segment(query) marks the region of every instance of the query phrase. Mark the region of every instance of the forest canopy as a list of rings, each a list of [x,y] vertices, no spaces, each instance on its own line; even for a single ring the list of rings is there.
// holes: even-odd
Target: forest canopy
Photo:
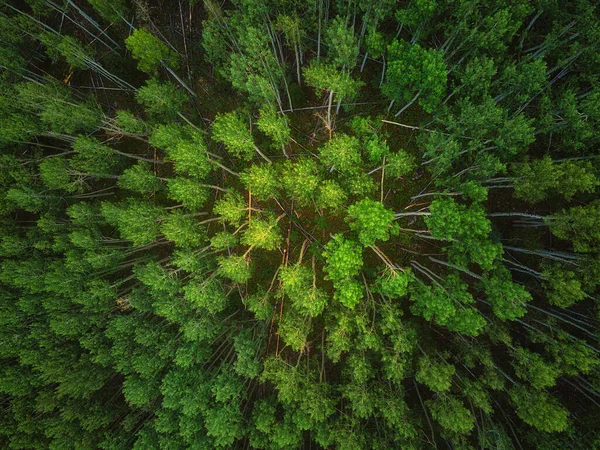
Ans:
[[[366,1],[200,0],[3,0],[0,7],[0,447],[10,449],[92,450],[203,449],[521,449],[600,449],[599,285],[600,281],[600,12],[592,0],[382,0]]]

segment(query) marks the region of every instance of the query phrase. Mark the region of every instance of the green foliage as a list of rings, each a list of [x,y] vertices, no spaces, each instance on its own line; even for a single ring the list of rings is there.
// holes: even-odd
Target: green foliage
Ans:
[[[311,204],[317,189],[321,181],[321,173],[317,164],[313,159],[301,158],[294,162],[286,161],[282,170],[282,177],[281,181],[284,188],[290,197],[295,199],[300,205],[305,206]]]
[[[328,58],[333,65],[349,72],[356,66],[358,58],[359,50],[358,41],[354,33],[353,27],[348,27],[346,20],[338,16],[329,25],[326,32],[326,41],[329,47],[328,54]]]
[[[598,390],[597,291],[600,284],[597,181],[600,135],[600,28],[594,2],[497,2],[432,0],[310,3],[239,0],[222,4],[212,0],[181,2],[170,19],[145,1],[5,2],[0,15],[0,289],[0,448],[109,450],[257,448],[419,449],[434,444],[459,449],[589,449],[598,447]],[[398,123],[389,115],[406,112]]]
[[[411,269],[403,269],[399,272],[395,270],[393,271],[386,267],[384,274],[379,278],[375,287],[375,290],[379,292],[383,295],[395,299],[404,297],[408,292],[408,286],[414,278],[414,275]]]
[[[468,208],[455,202],[453,198],[441,198],[433,201],[430,206],[431,215],[425,219],[426,223],[430,228],[432,236],[438,239],[448,241],[457,241],[452,244],[454,251],[451,255],[458,264],[465,267],[467,260],[479,264],[484,270],[490,270],[495,262],[503,253],[501,244],[489,242],[489,236],[491,229],[491,225],[483,208],[479,205],[475,204]]]
[[[213,213],[222,217],[224,221],[229,223],[235,226],[239,226],[240,224],[248,214],[248,208],[245,200],[240,194],[236,192],[226,193],[223,198],[216,201],[213,209]]]
[[[121,19],[125,10],[124,0],[86,0],[102,18],[108,21],[114,22]]]
[[[326,294],[316,287],[316,273],[307,268],[298,264],[293,266],[284,266],[280,268],[279,277],[282,284],[281,288],[284,294],[288,296],[295,308],[307,315],[314,317],[322,313],[327,303],[327,298]]]
[[[515,196],[530,203],[537,203],[547,198],[548,194],[557,194],[570,201],[574,195],[581,192],[594,192],[600,182],[595,175],[593,167],[590,162],[575,162],[567,161],[560,163],[555,163],[547,156],[539,160],[515,166]]]
[[[541,431],[548,432],[561,432],[567,430],[568,420],[568,413],[560,403],[553,397],[546,392],[533,390],[521,385],[515,385],[510,391],[510,398],[515,405],[518,416],[526,423]]]
[[[146,29],[135,29],[133,32],[125,41],[127,48],[131,51],[134,58],[138,60],[138,69],[147,73],[152,73],[156,72],[159,66],[164,65],[169,66],[175,70],[178,65],[178,60],[177,55],[155,36]]]
[[[323,253],[326,263],[323,270],[328,273],[324,278],[330,280],[334,283],[334,299],[338,301],[348,308],[352,308],[356,306],[364,296],[364,289],[361,283],[352,278],[360,273],[359,272],[363,265],[362,252],[360,245],[353,241],[344,239],[341,235],[335,235],[325,246],[325,250]]]
[[[217,257],[219,267],[219,271],[221,275],[239,284],[244,283],[251,277],[252,273],[250,263],[242,256],[233,255],[226,257]]]
[[[136,95],[137,101],[142,104],[149,115],[162,120],[175,118],[177,113],[181,111],[183,107],[188,101],[186,94],[178,88],[175,84],[168,82],[162,82],[154,77],[147,81],[145,86],[140,87]]]
[[[454,433],[465,434],[470,432],[474,427],[474,419],[470,411],[465,407],[461,401],[454,396],[446,395],[432,401],[428,399],[427,404],[430,410],[431,415],[443,428]]]
[[[334,97],[337,102],[354,99],[358,95],[360,88],[365,84],[359,80],[355,80],[346,72],[340,71],[333,65],[324,63],[314,62],[309,66],[302,69],[307,84],[317,89],[320,96],[325,91],[330,91],[334,93]]]
[[[117,163],[116,156],[110,147],[103,144],[91,137],[80,135],[74,139],[72,146],[75,156],[69,161],[69,165],[73,168],[79,171],[86,172],[93,175],[110,175]]]
[[[235,112],[217,115],[212,126],[212,138],[217,142],[224,144],[227,150],[233,155],[248,161],[254,157],[255,153],[255,144],[250,130],[242,118]]]
[[[219,232],[213,236],[210,240],[211,246],[216,250],[222,250],[234,247],[238,244],[238,240],[237,236],[227,232]]]
[[[184,287],[184,298],[192,304],[196,308],[202,308],[212,314],[222,311],[227,306],[227,298],[222,286],[216,278],[201,279],[203,278],[195,278]]]
[[[291,132],[287,117],[284,115],[278,116],[277,112],[272,104],[266,103],[260,110],[260,114],[259,119],[256,123],[259,130],[272,139],[275,145],[279,147],[283,147],[289,144],[291,137]]]
[[[426,285],[422,283],[417,284],[411,292],[411,311],[422,316],[427,320],[432,320],[439,325],[447,326],[449,330],[476,337],[487,322],[475,307],[469,306],[475,302],[468,290],[468,286],[455,274],[451,274],[444,280],[444,284],[436,283],[432,285]]]
[[[415,379],[420,383],[426,385],[434,392],[444,392],[449,390],[452,384],[452,378],[456,371],[455,367],[453,365],[438,361],[426,356],[419,359],[418,368]]]
[[[168,179],[168,194],[171,199],[182,203],[187,208],[194,210],[202,208],[207,201],[210,195],[208,188],[203,184],[194,179],[179,177]]]
[[[281,184],[276,166],[269,164],[252,164],[248,170],[240,174],[240,179],[248,191],[252,192],[252,196],[261,201],[271,200],[269,199],[277,198],[280,184]]]
[[[115,119],[118,125],[124,130],[129,133],[138,134],[145,134],[147,130],[146,125],[142,119],[136,118],[134,114],[130,111],[126,110],[118,110],[116,113],[116,117]]]
[[[410,44],[404,41],[395,40],[388,48],[388,57],[389,61],[386,73],[386,81],[382,87],[382,93],[391,100],[409,102],[415,94],[419,95],[419,103],[423,110],[429,113],[433,112],[445,95],[447,79],[447,70],[441,52],[431,49],[424,49],[418,44]]]
[[[585,206],[576,206],[567,210],[563,210],[559,213],[551,217],[546,219],[552,233],[558,238],[571,241],[576,252],[583,252],[581,253],[596,251],[600,246],[600,230],[596,225],[600,216],[600,202],[595,201]]]
[[[80,189],[77,182],[71,180],[71,175],[67,161],[61,158],[48,158],[41,162],[39,166],[40,176],[44,184],[50,189],[60,189],[69,192],[75,192]]]
[[[262,219],[255,219],[251,221],[241,237],[241,243],[249,246],[267,250],[276,250],[281,244],[282,240],[276,220],[272,217]]]
[[[212,167],[209,161],[206,148],[204,144],[201,140],[189,141],[185,140],[178,143],[169,148],[167,152],[168,158],[174,162],[175,170],[178,174],[183,174],[200,179],[205,179],[212,169]]]
[[[152,172],[148,163],[139,161],[128,169],[125,170],[118,181],[119,186],[124,189],[142,194],[151,194],[159,190],[162,186],[160,181]]]
[[[351,175],[359,171],[362,161],[360,153],[360,144],[358,139],[344,134],[336,135],[320,149],[320,161],[328,168],[332,167],[346,175]]]
[[[58,60],[59,55],[65,58],[68,63],[74,67],[85,70],[87,67],[91,58],[81,42],[72,36],[59,35],[48,32],[43,32],[39,37],[40,41],[46,46],[48,55],[54,60]]]
[[[541,355],[523,348],[517,348],[514,352],[515,361],[514,365],[516,375],[520,378],[528,382],[535,388],[540,390],[545,388],[554,386],[556,383],[556,378],[560,375],[560,371],[546,362]]]
[[[345,239],[340,235],[336,235],[325,245],[323,255],[327,263],[324,269],[327,273],[326,279],[332,280],[335,283],[345,280],[350,279],[358,274],[363,265],[362,254],[362,248],[354,241]]]
[[[377,240],[385,242],[389,240],[391,236],[397,235],[399,231],[399,225],[394,223],[395,217],[394,212],[385,208],[382,203],[370,200],[362,200],[348,207],[348,215],[346,220],[349,222],[350,228],[358,233],[359,240],[364,247],[373,246]]]
[[[527,302],[531,301],[532,297],[525,287],[512,281],[511,273],[506,269],[502,268],[495,271],[490,278],[482,281],[483,288],[493,309],[495,315],[502,320],[515,320],[524,316],[526,312],[525,306]]]
[[[37,114],[40,120],[50,132],[73,134],[78,131],[92,132],[102,124],[102,110],[93,98],[89,98],[82,102],[75,101],[70,89],[56,80],[48,79],[43,83],[28,82],[17,85],[16,89],[18,93],[19,101],[23,103],[22,107]],[[26,122],[24,125],[30,128],[32,124]],[[27,119],[19,117],[19,121],[26,121]]]
[[[545,280],[547,298],[550,304],[563,308],[567,308],[578,302],[583,300],[589,296],[583,289],[581,281],[577,278],[576,273],[561,266],[556,265],[548,268],[543,271],[542,275]]]
[[[205,236],[202,229],[194,218],[181,212],[180,210],[175,210],[165,217],[161,224],[161,231],[167,239],[173,242],[179,247],[185,248],[198,246],[205,241]]]
[[[347,195],[339,184],[332,180],[324,180],[318,188],[318,196],[315,200],[317,207],[326,210],[333,214],[338,214],[347,203]]]
[[[107,202],[103,202],[101,209],[102,215],[109,224],[116,227],[119,231],[120,235],[125,239],[131,240],[134,246],[141,246],[154,242],[159,233],[160,225],[159,220],[163,213],[163,209],[151,203],[138,200],[130,199],[120,204]]]
[[[402,150],[398,150],[398,151],[387,156],[385,168],[387,177],[388,176],[399,178],[404,177],[412,173],[416,166],[415,160],[413,156]]]

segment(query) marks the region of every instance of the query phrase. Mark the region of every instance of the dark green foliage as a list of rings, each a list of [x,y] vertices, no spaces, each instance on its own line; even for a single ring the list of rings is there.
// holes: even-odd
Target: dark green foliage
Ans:
[[[598,181],[600,29],[596,5],[588,0],[550,2],[447,0],[306,3],[240,0],[230,2],[68,1],[4,1],[0,16],[0,392],[0,447],[10,449],[423,449],[594,449],[599,444],[598,304],[600,281]]]
[[[432,112],[439,105],[446,91],[447,71],[441,53],[432,49],[427,50],[422,48],[419,44],[412,44],[402,41],[396,40],[388,48],[388,55],[389,61],[386,76],[386,81],[382,88],[382,93],[392,100],[408,102],[417,94],[419,103],[425,112]]]

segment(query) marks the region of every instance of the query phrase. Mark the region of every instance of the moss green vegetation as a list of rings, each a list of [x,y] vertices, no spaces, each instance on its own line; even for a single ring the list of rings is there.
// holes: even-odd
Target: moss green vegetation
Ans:
[[[599,306],[600,262],[600,78],[600,12],[592,0],[382,0],[350,2],[259,0],[4,0],[0,6],[0,448],[68,450],[231,449],[329,449],[586,450],[600,448]]]

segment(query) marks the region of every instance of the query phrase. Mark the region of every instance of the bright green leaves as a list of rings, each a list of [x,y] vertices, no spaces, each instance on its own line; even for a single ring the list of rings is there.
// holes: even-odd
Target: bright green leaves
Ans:
[[[175,162],[175,171],[179,174],[185,174],[198,179],[204,179],[210,172],[212,167],[209,161],[205,144],[201,140],[197,139],[193,141],[181,141],[174,146],[168,149],[168,158]]]
[[[282,239],[277,223],[276,218],[271,217],[260,219],[253,219],[244,232],[241,239],[242,244],[261,249],[270,250],[275,250],[280,246]]]
[[[266,164],[252,164],[248,170],[240,174],[240,179],[248,191],[260,201],[265,201],[271,199],[276,198],[278,194],[278,190],[281,184],[281,181],[277,169],[274,165]]]
[[[337,134],[320,149],[320,161],[328,168],[332,167],[342,173],[349,176],[359,171],[362,163],[360,151],[360,143],[358,139],[344,134]]]
[[[213,249],[218,250],[222,250],[236,246],[238,242],[237,236],[227,232],[219,232],[213,236],[210,240],[211,245]]]
[[[418,368],[415,379],[420,383],[426,385],[434,392],[444,392],[449,390],[452,384],[452,378],[456,371],[455,367],[453,365],[434,360],[428,356],[425,356],[419,359]]]
[[[204,309],[211,314],[215,314],[222,311],[227,306],[227,298],[223,287],[218,279],[214,277],[210,277],[205,279],[201,278],[194,278],[183,288],[184,292],[184,298],[192,304],[196,308]]]
[[[548,433],[566,431],[568,424],[568,411],[559,403],[557,399],[545,392],[531,389],[521,385],[515,385],[509,392],[511,400],[515,405],[518,416],[526,423],[540,430]]]
[[[136,95],[137,101],[144,106],[149,115],[161,121],[175,118],[177,114],[181,110],[188,100],[186,94],[175,85],[169,82],[164,82],[158,81],[155,77],[146,82],[145,86],[140,87]]]
[[[313,61],[310,66],[303,68],[303,73],[307,84],[317,89],[320,94],[325,91],[333,92],[336,101],[348,100],[357,97],[360,88],[365,84],[361,81],[354,80],[347,72],[338,70],[334,65],[323,63],[319,63]]]
[[[412,270],[410,268],[399,271],[393,271],[388,268],[387,267],[385,273],[378,279],[374,290],[381,293],[382,295],[387,296],[393,299],[403,298],[408,292],[408,284],[413,281],[414,277]]]
[[[194,210],[202,208],[208,199],[210,194],[208,187],[195,179],[180,177],[168,179],[168,195],[171,199],[182,203],[187,208]]]
[[[245,200],[242,195],[236,192],[226,193],[224,197],[215,202],[215,205],[213,209],[213,213],[222,217],[224,221],[229,223],[235,226],[239,226],[246,217],[248,213],[248,208]]]
[[[305,158],[300,158],[294,162],[286,161],[282,171],[282,183],[287,193],[293,198],[302,206],[307,206],[311,204],[314,196],[322,179],[321,172],[317,164],[313,159]]]
[[[125,40],[127,48],[131,51],[134,58],[138,60],[138,69],[147,73],[154,73],[162,63],[175,69],[177,68],[177,55],[155,36],[145,29],[137,29]]]
[[[79,135],[74,140],[72,146],[76,155],[68,161],[72,168],[93,175],[109,175],[116,166],[117,160],[115,153],[111,148],[101,143],[93,137]]]
[[[344,239],[341,235],[335,235],[325,246],[325,250],[323,253],[326,263],[324,269],[327,273],[326,279],[333,281],[335,283],[351,278],[358,275],[363,265],[362,254],[362,248],[354,241]]]
[[[128,133],[142,135],[147,132],[147,128],[146,123],[142,120],[136,117],[131,111],[125,110],[118,110],[116,113],[116,117],[115,119],[116,123],[120,128]]]
[[[61,158],[47,158],[39,164],[40,177],[46,186],[51,189],[61,189],[70,192],[75,192],[81,189],[82,186],[76,181],[71,180],[71,172],[68,164],[66,160]]]
[[[216,141],[224,144],[228,152],[235,156],[248,161],[252,159],[255,153],[255,144],[250,130],[246,122],[235,112],[217,115],[212,126],[212,138]]]
[[[252,272],[249,262],[242,256],[232,255],[233,256],[223,257],[221,256],[217,258],[220,274],[236,283],[241,284],[250,279]]]
[[[474,299],[468,291],[468,285],[460,280],[459,276],[455,274],[448,275],[443,284],[435,283],[431,285],[417,284],[411,291],[411,312],[420,315],[426,319],[435,321],[438,325],[447,326],[449,330],[472,336],[477,336],[486,323],[482,315],[473,307],[468,305],[474,304]]]
[[[495,315],[502,320],[514,320],[523,317],[526,313],[526,303],[532,300],[531,294],[527,291],[525,287],[512,281],[511,273],[506,268],[498,268],[490,278],[482,281],[483,288],[493,309]]]
[[[433,400],[428,400],[426,403],[430,411],[433,418],[445,429],[452,432],[462,434],[468,433],[474,428],[475,422],[474,418],[471,413],[457,397],[450,395],[445,395]]]
[[[162,185],[159,179],[151,171],[148,163],[142,162],[140,161],[124,171],[118,182],[119,187],[134,192],[142,194],[151,194],[159,190]]]
[[[432,236],[440,240],[453,241],[451,248],[450,256],[458,265],[466,267],[469,261],[479,264],[484,270],[490,270],[493,266],[494,261],[500,257],[503,252],[501,244],[491,242],[489,238],[491,230],[491,225],[484,209],[480,205],[475,204],[468,208],[455,202],[452,198],[435,199],[430,206],[431,216],[425,218],[426,224],[430,227]]]
[[[334,297],[347,307],[352,308],[358,304],[362,298],[363,294],[363,286],[357,281],[353,279],[359,272],[363,265],[362,252],[360,245],[353,241],[344,239],[341,235],[335,235],[332,240],[325,245],[324,255],[326,262],[324,269],[327,273],[325,278],[333,282],[335,290]]]
[[[291,136],[291,132],[288,121],[285,115],[278,115],[276,109],[271,104],[267,103],[260,110],[260,114],[259,119],[256,123],[259,130],[272,139],[275,145],[279,147],[284,147],[290,142]]]
[[[161,225],[161,231],[167,239],[173,242],[179,247],[186,248],[199,246],[198,245],[205,241],[205,233],[198,224],[195,218],[185,214],[181,211],[175,210],[167,216],[165,218]]]
[[[102,202],[102,214],[108,223],[118,228],[119,232],[124,239],[131,240],[135,246],[140,246],[152,243],[160,233],[160,226],[159,219],[164,213],[163,208],[150,203],[145,202],[138,200],[130,199],[122,203],[118,203]]]
[[[318,189],[318,195],[315,201],[318,208],[326,210],[333,214],[339,213],[347,203],[347,195],[340,185],[335,180],[323,180]]]
[[[395,40],[388,48],[388,57],[389,61],[386,76],[386,81],[382,87],[382,93],[392,100],[409,102],[414,95],[418,96],[420,106],[428,113],[432,113],[442,100],[446,91],[447,69],[441,52],[431,49],[424,49],[418,44],[409,44],[408,42]]]
[[[347,220],[352,230],[358,232],[358,238],[362,245],[366,247],[375,245],[376,240],[385,242],[393,235],[397,235],[399,231],[399,225],[394,223],[395,217],[394,212],[385,208],[381,202],[369,200],[361,200],[348,208],[348,215]]]
[[[314,317],[319,315],[324,309],[327,303],[327,297],[321,290],[316,287],[316,276],[313,271],[300,265],[284,266],[280,268],[279,277],[282,284],[281,288],[284,294],[288,296],[295,308],[307,315]]]
[[[541,390],[555,385],[557,377],[560,375],[560,370],[556,367],[547,363],[541,355],[523,348],[519,347],[514,350],[514,355],[515,361],[513,365],[516,375],[523,380],[527,381],[535,388]]]
[[[354,279],[346,279],[335,283],[334,299],[340,302],[340,303],[348,308],[354,308],[361,301],[364,296],[364,287],[361,283]]]
[[[262,379],[273,383],[277,391],[279,400],[285,408],[294,408],[296,420],[301,429],[311,429],[317,424],[326,422],[329,417],[335,413],[335,403],[333,398],[331,386],[314,378],[315,373],[304,374],[297,368],[280,359],[271,357],[266,359]]]
[[[451,241],[462,232],[461,214],[465,209],[465,207],[456,203],[453,199],[438,199],[431,202],[430,209],[431,217],[425,219],[428,226],[431,230],[432,236],[440,240]],[[479,214],[483,220],[487,220],[482,210]]]

